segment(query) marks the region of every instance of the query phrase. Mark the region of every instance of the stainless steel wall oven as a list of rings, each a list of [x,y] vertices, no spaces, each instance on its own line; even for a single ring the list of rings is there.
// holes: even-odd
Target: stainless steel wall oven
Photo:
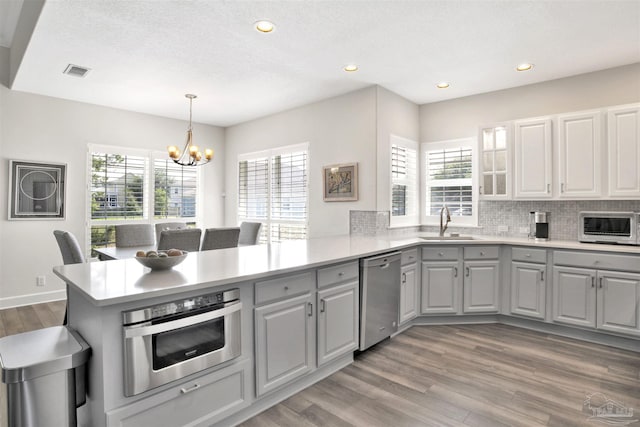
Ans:
[[[179,300],[131,311],[123,312],[125,396],[132,396],[232,359],[241,355],[241,305],[238,288],[225,291]]]

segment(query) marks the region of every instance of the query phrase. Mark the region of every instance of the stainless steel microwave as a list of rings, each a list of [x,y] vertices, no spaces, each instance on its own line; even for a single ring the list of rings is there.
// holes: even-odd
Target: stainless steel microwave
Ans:
[[[579,212],[579,241],[583,242],[616,244],[635,245],[640,245],[638,227],[640,214],[635,212]]]

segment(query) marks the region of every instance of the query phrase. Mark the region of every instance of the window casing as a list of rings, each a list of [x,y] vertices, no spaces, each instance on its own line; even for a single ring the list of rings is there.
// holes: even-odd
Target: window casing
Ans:
[[[477,203],[476,142],[473,138],[422,144],[423,188],[423,224],[439,224],[441,208],[446,205],[451,215],[451,221],[450,226],[477,226]]]
[[[166,157],[166,153],[143,150],[135,150],[113,146],[89,145],[88,150],[88,172],[91,179],[88,190],[88,211],[90,239],[91,248],[111,246],[115,245],[115,225],[125,223],[141,222],[146,223],[164,222],[168,219],[181,219],[190,224],[199,223],[200,169],[179,166]]]
[[[391,209],[390,226],[398,226],[415,225],[419,224],[419,207],[418,184],[418,159],[417,142],[391,135],[390,139],[391,179]]]
[[[263,222],[262,232],[260,238],[261,242],[275,242],[307,238],[308,216],[308,144],[301,144],[255,153],[244,154],[238,157],[238,222],[247,221]]]

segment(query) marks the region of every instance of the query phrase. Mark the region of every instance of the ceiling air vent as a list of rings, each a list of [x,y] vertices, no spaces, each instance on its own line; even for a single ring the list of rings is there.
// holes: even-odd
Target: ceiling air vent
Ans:
[[[91,69],[71,64],[69,64],[63,73],[66,74],[77,77],[85,77],[86,75],[90,70]]]

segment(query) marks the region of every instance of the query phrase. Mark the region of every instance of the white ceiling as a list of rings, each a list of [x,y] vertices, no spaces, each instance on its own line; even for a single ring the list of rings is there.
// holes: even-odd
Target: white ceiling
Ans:
[[[13,85],[12,89],[181,119],[188,119],[188,103],[183,94],[195,92],[194,121],[224,127],[372,85],[378,84],[418,104],[422,104],[528,84],[633,63],[640,62],[640,1],[594,0],[585,1],[471,0],[300,1],[108,0],[47,0]],[[69,63],[92,68],[84,79],[61,74]],[[261,34],[253,29],[253,22],[262,19],[270,19],[278,26],[272,34]],[[513,67],[524,61],[537,64],[533,71],[518,74]],[[346,73],[341,68],[352,61],[361,67],[357,73]],[[450,89],[438,90],[434,85],[443,79],[452,83]]]

